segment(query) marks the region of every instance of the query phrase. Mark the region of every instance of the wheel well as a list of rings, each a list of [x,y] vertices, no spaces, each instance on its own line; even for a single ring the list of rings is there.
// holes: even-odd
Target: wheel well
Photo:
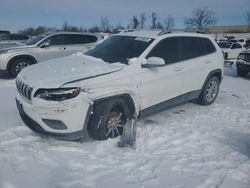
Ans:
[[[95,106],[101,102],[106,101],[104,100],[109,100],[113,98],[120,98],[124,100],[128,106],[129,110],[130,108],[131,114],[132,116],[135,112],[135,107],[134,102],[132,98],[129,94],[121,94],[119,95],[107,97],[94,101],[94,105],[92,106]]]
[[[7,68],[8,72],[10,73],[12,63],[17,59],[20,58],[25,58],[30,60],[34,63],[33,64],[37,63],[37,61],[33,56],[29,55],[18,55],[20,56],[16,56],[12,58],[8,61]]]
[[[216,76],[219,80],[220,84],[222,80],[222,71],[220,69],[216,69],[216,70],[210,72],[207,77],[203,85],[202,89],[203,91],[203,89],[206,84],[206,83],[211,77]]]
[[[216,72],[211,75],[210,78],[212,76],[216,76],[219,80],[220,84],[222,80],[222,75],[221,70],[220,72]]]

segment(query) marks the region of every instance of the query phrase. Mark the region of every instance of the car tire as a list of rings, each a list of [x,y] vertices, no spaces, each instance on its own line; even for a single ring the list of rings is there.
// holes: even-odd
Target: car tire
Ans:
[[[31,59],[27,58],[16,58],[18,59],[13,60],[11,64],[10,72],[13,77],[15,77],[19,74],[22,69],[34,63]]]
[[[237,69],[237,75],[241,77],[246,77],[248,73],[247,71],[243,71],[239,69]]]
[[[94,106],[93,113],[90,118],[90,121],[88,129],[89,136],[97,140],[105,140],[109,138],[113,138],[117,136],[122,134],[123,128],[123,124],[124,126],[127,121],[127,120],[131,118],[131,112],[128,107],[127,103],[121,98],[112,98],[99,103]]]
[[[228,60],[228,53],[226,51],[224,54],[224,59],[227,60]]]
[[[215,100],[218,94],[219,90],[219,81],[218,77],[214,76],[212,76],[207,80],[199,97],[197,101],[199,104],[204,105],[208,105],[212,104]]]

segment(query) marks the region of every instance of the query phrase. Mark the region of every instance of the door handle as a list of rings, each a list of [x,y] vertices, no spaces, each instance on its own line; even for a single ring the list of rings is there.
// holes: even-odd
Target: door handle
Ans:
[[[203,63],[208,64],[212,62],[209,60],[207,60]]]
[[[58,49],[62,50],[66,50],[66,47],[61,47]]]
[[[182,71],[184,69],[181,67],[175,67],[175,69],[173,69],[177,72]]]

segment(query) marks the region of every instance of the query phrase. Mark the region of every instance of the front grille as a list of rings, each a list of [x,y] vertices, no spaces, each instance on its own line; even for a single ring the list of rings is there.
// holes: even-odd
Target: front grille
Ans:
[[[29,100],[31,100],[31,96],[33,89],[34,88],[30,87],[26,84],[20,80],[18,79],[16,79],[16,87],[19,93],[25,98]]]

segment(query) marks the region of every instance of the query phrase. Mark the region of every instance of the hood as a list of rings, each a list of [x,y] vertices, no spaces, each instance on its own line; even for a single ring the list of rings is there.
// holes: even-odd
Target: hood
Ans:
[[[23,43],[19,43],[19,42],[17,43],[0,43],[0,51],[5,50],[12,50],[25,48],[34,47],[34,45],[27,45]]]
[[[100,59],[85,55],[82,53],[78,53],[70,56],[51,60],[33,65],[26,68],[21,71],[17,78],[22,80],[32,87],[37,88],[57,88],[67,83],[70,83],[75,81],[82,80],[102,75],[107,74],[121,70],[126,65],[119,63],[109,64]]]

